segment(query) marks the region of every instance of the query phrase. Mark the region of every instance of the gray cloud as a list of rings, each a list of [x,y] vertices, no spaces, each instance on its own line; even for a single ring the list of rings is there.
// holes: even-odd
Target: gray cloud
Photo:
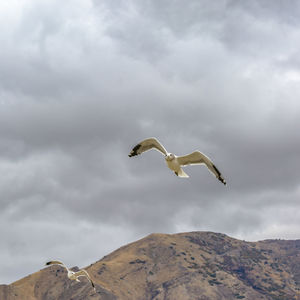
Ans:
[[[46,1],[42,3],[24,2],[16,9],[16,3],[0,7],[0,25],[6,24],[0,35],[2,43],[0,62],[0,170],[3,175],[0,180],[1,270],[0,282],[7,283],[40,269],[49,258],[60,258],[70,265],[89,265],[117,247],[153,232],[167,233],[191,230],[209,230],[221,232],[243,239],[286,238],[299,238],[299,191],[298,174],[300,142],[298,136],[300,125],[298,57],[299,31],[295,17],[299,7],[294,2],[254,1],[246,4],[242,1],[226,1],[217,4],[210,1],[166,1],[162,2],[84,1],[78,0],[75,6],[69,2]],[[199,149],[211,157],[229,183],[225,188],[203,167],[187,167],[186,171],[191,177],[187,180],[180,180],[169,171],[162,156],[153,150],[135,158],[128,158],[127,154],[136,143],[149,136],[156,136],[170,152],[180,155]]]

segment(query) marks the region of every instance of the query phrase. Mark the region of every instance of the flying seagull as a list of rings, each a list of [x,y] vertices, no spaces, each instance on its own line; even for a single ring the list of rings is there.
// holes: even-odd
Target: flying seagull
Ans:
[[[219,181],[221,181],[226,186],[226,182],[220,172],[210,159],[205,155],[199,151],[196,151],[190,154],[183,156],[177,156],[171,153],[168,153],[162,144],[155,138],[149,138],[144,140],[139,143],[133,148],[128,156],[130,157],[138,155],[149,150],[154,149],[162,153],[165,157],[167,165],[177,176],[182,177],[189,177],[182,169],[181,167],[189,165],[201,164],[205,164],[210,171],[214,174]]]
[[[77,280],[75,281],[80,282],[79,277],[87,277],[87,278],[90,282],[91,283],[94,290],[96,292],[95,286],[88,273],[86,270],[82,269],[77,272],[76,272],[69,270],[63,262],[55,260],[54,260],[46,263],[47,266],[54,265],[59,265],[63,267],[67,270],[68,274],[67,273],[68,278],[72,280]]]

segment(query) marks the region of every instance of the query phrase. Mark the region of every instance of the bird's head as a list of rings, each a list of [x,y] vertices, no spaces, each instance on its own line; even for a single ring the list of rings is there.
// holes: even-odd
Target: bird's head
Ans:
[[[172,161],[175,157],[176,156],[172,153],[168,153],[165,158],[167,161]]]

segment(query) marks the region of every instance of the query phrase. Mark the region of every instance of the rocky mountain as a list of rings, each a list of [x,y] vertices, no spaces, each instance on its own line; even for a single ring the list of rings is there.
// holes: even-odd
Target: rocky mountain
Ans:
[[[94,292],[87,280],[83,279],[80,283],[67,279],[66,271],[58,266],[51,266],[24,278],[9,285],[0,285],[0,300],[77,300],[90,299],[113,300],[117,299],[162,300],[193,299],[197,300],[220,299],[300,299],[300,240],[268,240],[257,242],[247,242],[238,240],[219,233],[205,232],[193,232],[169,235],[165,234],[152,234],[140,240],[122,247],[86,268],[96,285],[97,293]]]

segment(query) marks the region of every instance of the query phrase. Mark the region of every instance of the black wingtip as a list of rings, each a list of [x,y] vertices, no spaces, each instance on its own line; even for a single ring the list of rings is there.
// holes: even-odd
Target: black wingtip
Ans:
[[[137,152],[141,146],[140,144],[139,144],[135,146],[132,150],[128,156],[130,157],[138,155],[140,153],[137,153]]]
[[[213,163],[213,168],[214,168],[218,176],[219,177],[217,177],[219,181],[221,181],[225,186],[227,184],[225,180],[222,176],[220,172],[214,164]]]
[[[213,168],[214,168],[219,177],[220,179],[221,177],[221,173],[220,172],[214,164],[213,163]]]
[[[218,178],[220,182],[221,181],[226,187],[227,184],[225,180],[226,179],[224,179],[221,177]]]

